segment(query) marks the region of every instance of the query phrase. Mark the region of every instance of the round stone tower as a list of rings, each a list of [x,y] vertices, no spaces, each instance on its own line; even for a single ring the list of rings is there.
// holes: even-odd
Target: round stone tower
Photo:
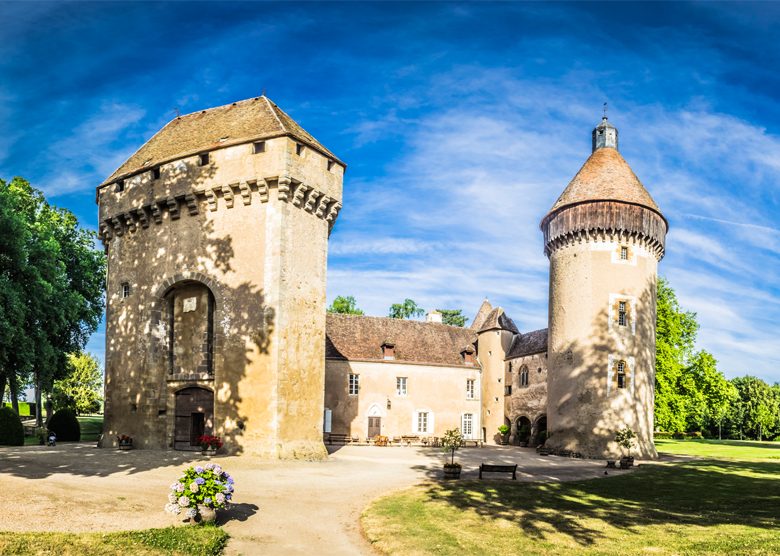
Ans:
[[[605,117],[593,131],[593,152],[541,222],[546,253],[550,261],[548,373],[548,446],[553,450],[578,452],[586,457],[619,456],[621,451],[614,441],[616,431],[628,427],[637,434],[636,448],[631,452],[641,457],[656,457],[653,435],[656,301],[657,264],[663,256],[668,224],[657,205],[618,151],[618,131]]]

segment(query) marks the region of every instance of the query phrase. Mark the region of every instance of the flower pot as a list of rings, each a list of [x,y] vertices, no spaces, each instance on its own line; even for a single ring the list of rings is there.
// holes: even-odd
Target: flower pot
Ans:
[[[130,443],[120,443],[118,447],[120,451],[121,450],[129,450],[133,449],[133,445]]]
[[[208,523],[214,523],[216,519],[216,509],[203,505],[197,505],[198,514],[193,518],[185,518],[183,521],[192,525]]]
[[[461,472],[461,466],[445,466],[443,470],[444,470],[444,479],[459,479]]]
[[[210,447],[212,448],[207,448],[202,450],[202,455],[207,456],[211,456],[216,455],[217,451],[217,448],[216,448]]]

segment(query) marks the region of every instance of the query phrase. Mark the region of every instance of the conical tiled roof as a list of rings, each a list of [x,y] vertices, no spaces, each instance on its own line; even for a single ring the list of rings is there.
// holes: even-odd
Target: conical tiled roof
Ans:
[[[496,307],[488,314],[483,323],[479,329],[479,333],[496,329],[507,330],[518,335],[519,331],[511,318],[509,318],[501,307]]]
[[[142,146],[109,177],[104,181],[103,185],[145,170],[162,163],[227,146],[283,136],[290,136],[345,166],[338,158],[302,128],[266,96],[261,96],[185,115],[173,119]]]
[[[620,153],[615,148],[599,148],[593,152],[552,207],[548,214],[552,213],[564,207],[586,202],[601,201],[620,201],[643,206],[661,214],[661,211]]]
[[[470,327],[473,330],[480,330],[486,319],[493,309],[492,305],[490,303],[487,298],[486,298],[481,305],[477,313],[474,318]]]

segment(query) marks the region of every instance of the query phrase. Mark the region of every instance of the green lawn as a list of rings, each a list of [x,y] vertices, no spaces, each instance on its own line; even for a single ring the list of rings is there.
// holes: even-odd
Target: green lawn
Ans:
[[[229,535],[216,526],[193,526],[191,527],[174,527],[127,532],[74,534],[70,533],[22,533],[0,532],[0,554],[29,555],[88,556],[102,556],[131,554],[135,556],[170,555],[186,555],[209,556],[221,554]]]
[[[780,554],[780,461],[775,460],[776,448],[771,443],[755,446],[704,443],[697,441],[659,441],[659,449],[679,453],[720,447],[731,458],[759,450],[760,457],[737,459],[714,459],[671,464],[643,465],[632,473],[613,472],[610,478],[564,483],[516,483],[509,481],[465,481],[425,484],[376,500],[362,515],[362,525],[369,540],[382,552],[393,554],[707,554]]]
[[[81,430],[81,441],[96,442],[102,432],[103,422],[104,419],[102,415],[86,415],[77,417]],[[39,440],[37,436],[25,436],[25,445],[39,445]]]
[[[691,440],[656,439],[655,443],[658,451],[662,453],[698,456],[707,458],[748,460],[759,459],[775,459],[780,460],[780,442],[769,442],[726,440],[707,440],[703,439]]]

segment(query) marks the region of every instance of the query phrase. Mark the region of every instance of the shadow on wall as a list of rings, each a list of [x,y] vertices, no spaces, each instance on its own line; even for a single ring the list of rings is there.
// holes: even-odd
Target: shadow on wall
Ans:
[[[619,457],[622,453],[614,438],[617,431],[627,426],[639,435],[631,454],[643,457],[656,457],[652,436],[653,426],[655,371],[655,343],[641,340],[655,337],[655,313],[645,309],[654,306],[656,295],[656,283],[654,279],[648,281],[642,293],[635,302],[636,322],[623,326],[618,325],[616,312],[607,308],[600,311],[594,319],[593,330],[599,331],[587,346],[574,341],[560,348],[557,355],[562,361],[551,360],[549,364],[557,385],[548,391],[548,445],[557,450],[571,450],[582,453],[587,457]],[[626,361],[624,388],[618,386],[619,361]]]
[[[119,240],[115,237],[107,242],[111,272],[108,293],[104,446],[116,446],[116,435],[130,435],[139,448],[170,448],[176,426],[175,392],[194,387],[214,392],[215,420],[211,429],[205,423],[203,431],[223,437],[226,451],[235,454],[243,452],[241,439],[245,431],[273,421],[262,412],[268,404],[247,409],[246,399],[273,389],[269,352],[276,317],[274,309],[266,305],[264,290],[244,276],[262,276],[262,261],[237,261],[232,236],[221,231],[220,221],[243,217],[244,221],[258,220],[260,201],[255,193],[246,205],[241,196],[219,191],[213,199],[176,197],[176,203],[153,202],[151,209],[140,209],[133,213],[136,225],[126,225]],[[209,337],[192,340],[193,345],[202,345],[204,365],[175,369],[171,363],[179,336],[173,336],[173,314],[168,293],[188,284],[202,284],[210,290],[214,303],[209,323]],[[213,188],[214,167],[202,167],[196,177],[170,176],[170,182],[159,186],[167,191],[182,187],[176,180],[183,179],[188,192],[204,186]],[[126,281],[134,283],[132,296],[120,300],[121,284]],[[252,392],[246,392],[247,378],[252,374]]]

